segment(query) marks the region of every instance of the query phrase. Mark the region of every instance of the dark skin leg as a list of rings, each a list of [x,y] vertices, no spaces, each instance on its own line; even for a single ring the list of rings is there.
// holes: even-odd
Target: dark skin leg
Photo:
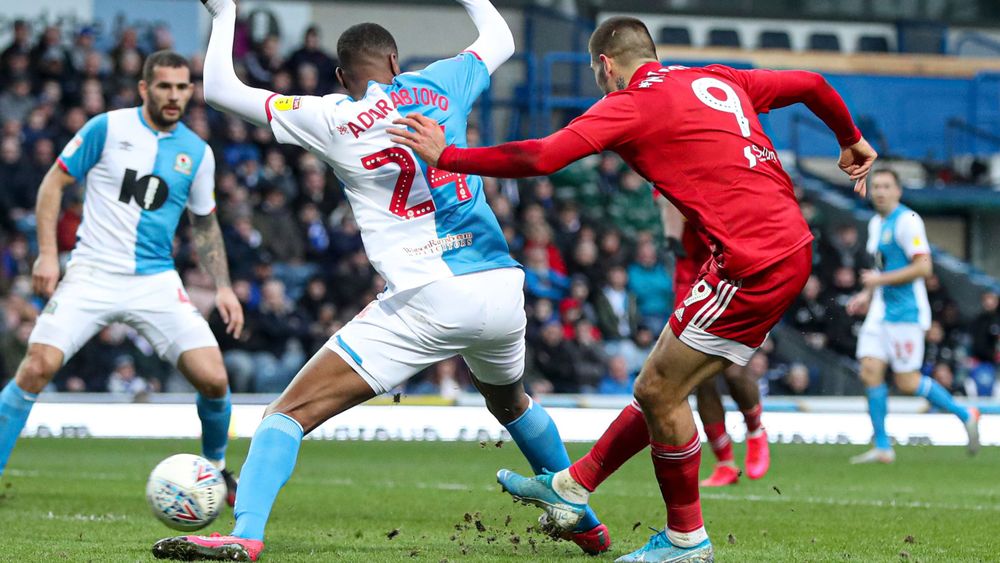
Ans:
[[[734,366],[734,367],[726,371],[724,375],[730,394],[740,410],[745,411],[751,410],[761,403],[760,391],[756,380],[750,377],[748,371],[745,367]]]
[[[695,392],[699,417],[704,425],[722,422],[725,420],[725,411],[721,396],[716,385],[716,377],[710,376],[697,387]]]

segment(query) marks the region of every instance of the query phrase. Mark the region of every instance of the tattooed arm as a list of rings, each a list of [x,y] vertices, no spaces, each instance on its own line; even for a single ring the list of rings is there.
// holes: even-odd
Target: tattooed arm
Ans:
[[[239,338],[244,324],[244,318],[241,304],[231,287],[226,253],[222,237],[222,233],[215,213],[211,213],[207,215],[198,215],[191,212],[190,217],[193,230],[194,243],[202,269],[212,277],[217,290],[216,299],[216,305],[227,328],[227,333],[233,334],[234,338]]]

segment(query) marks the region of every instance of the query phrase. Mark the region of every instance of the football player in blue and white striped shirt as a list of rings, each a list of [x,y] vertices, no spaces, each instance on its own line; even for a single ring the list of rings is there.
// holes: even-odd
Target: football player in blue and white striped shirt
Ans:
[[[216,304],[231,333],[238,337],[243,325],[243,311],[231,287],[220,227],[215,217],[214,184],[215,161],[211,148],[180,121],[193,92],[187,60],[175,53],[161,50],[147,58],[139,86],[143,106],[112,111],[93,117],[69,142],[40,185],[36,211],[40,255],[33,268],[33,283],[36,293],[50,298],[31,335],[27,355],[0,396],[0,475],[38,395],[57,371],[101,328],[118,321],[133,326],[153,345],[159,356],[175,365],[197,389],[197,406],[202,425],[202,454],[223,470],[231,408],[227,376],[219,347],[204,318],[190,302],[171,258],[174,234],[183,211],[188,210],[201,266],[212,276],[217,288]],[[84,210],[76,244],[62,282],[56,248],[56,224],[64,189],[76,181],[85,184]],[[226,472],[231,499],[235,497],[235,480]]]

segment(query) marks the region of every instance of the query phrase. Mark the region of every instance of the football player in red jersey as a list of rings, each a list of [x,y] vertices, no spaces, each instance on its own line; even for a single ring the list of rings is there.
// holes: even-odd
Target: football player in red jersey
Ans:
[[[675,257],[674,285],[675,295],[675,310],[680,308],[697,278],[702,265],[711,258],[711,249],[703,234],[699,233],[667,199],[654,192],[654,197],[660,207],[668,248]],[[740,471],[734,460],[732,442],[725,425],[725,411],[715,377],[710,377],[696,387],[697,409],[709,444],[718,462],[711,475],[699,483],[704,487],[719,487],[738,483]],[[761,422],[762,407],[759,388],[756,381],[747,376],[747,370],[734,366],[722,372],[731,395],[744,417],[747,430],[747,451],[745,460],[746,474],[751,479],[760,479],[768,472],[770,460],[769,447],[766,433]]]
[[[811,271],[811,233],[798,207],[792,184],[756,114],[802,102],[834,132],[841,148],[840,167],[856,182],[855,191],[865,195],[865,180],[877,155],[857,129],[842,99],[819,74],[802,71],[738,70],[718,65],[699,68],[660,65],[650,33],[637,18],[619,17],[604,21],[593,33],[589,46],[597,83],[608,95],[565,128],[545,138],[474,149],[446,146],[438,124],[417,114],[397,121],[396,139],[434,167],[454,172],[509,178],[548,175],[587,155],[612,150],[650,182],[708,237],[713,252],[642,369],[633,389],[637,404],[626,408],[589,454],[566,470],[527,479],[502,469],[497,480],[516,497],[543,506],[555,525],[569,526],[582,516],[591,491],[623,462],[650,443],[655,474],[667,509],[667,526],[643,547],[618,561],[711,561],[715,555],[703,524],[697,480],[701,446],[687,397],[701,382],[735,363],[744,366],[802,289]],[[641,435],[641,426],[648,426],[648,437]]]

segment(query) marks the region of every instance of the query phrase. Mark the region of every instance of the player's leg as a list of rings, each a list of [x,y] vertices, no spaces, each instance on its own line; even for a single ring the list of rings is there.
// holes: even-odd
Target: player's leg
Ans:
[[[1,477],[17,439],[24,427],[38,395],[51,380],[56,371],[63,365],[63,352],[54,346],[36,343],[31,343],[26,355],[19,365],[14,378],[10,380],[0,393],[0,475]]]
[[[903,393],[923,397],[936,409],[953,414],[959,418],[965,426],[969,437],[969,454],[974,455],[979,451],[979,441],[978,424],[980,416],[978,409],[966,407],[957,403],[949,392],[935,380],[920,373],[919,368],[924,356],[924,330],[917,324],[893,324],[890,333],[893,354],[891,359],[896,385]]]
[[[166,559],[190,560],[194,557],[219,560],[256,560],[262,550],[265,527],[278,494],[293,472],[303,436],[326,420],[377,395],[370,383],[356,372],[354,367],[328,348],[322,348],[301,370],[278,399],[269,405],[252,439],[249,452],[241,471],[241,485],[238,490],[235,511],[236,523],[231,535],[219,537],[182,536],[161,540],[154,545],[153,552],[156,557]]]
[[[687,397],[701,383],[729,366],[729,360],[693,349],[667,330],[661,337],[636,381],[635,396],[643,411],[649,429],[654,469],[667,510],[666,536],[672,545],[682,548],[692,548],[708,541],[702,518],[698,485],[701,446],[694,419]]]
[[[747,369],[734,366],[725,372],[724,376],[731,395],[743,415],[747,431],[747,450],[745,462],[746,475],[751,479],[760,479],[769,471],[770,460],[768,438],[761,421],[762,411],[762,405],[758,383],[755,379],[751,378]]]
[[[81,346],[107,324],[103,318],[116,304],[103,285],[104,276],[88,268],[70,268],[54,294],[38,318],[29,338],[29,347],[15,374],[0,393],[0,476],[2,474],[16,442],[26,423],[37,396],[49,383],[58,369],[79,350]]]
[[[868,353],[862,349],[863,330],[859,340],[859,353],[866,353],[860,360],[860,378],[865,387],[869,413],[873,428],[873,437],[874,447],[870,450],[851,458],[851,463],[891,463],[895,458],[885,424],[888,407],[888,387],[885,383],[885,373],[888,365],[883,359],[873,356],[877,353],[872,347]]]
[[[864,323],[858,336],[856,356],[860,363],[859,376],[865,388],[870,418],[873,426],[873,449],[851,458],[851,463],[891,463],[895,458],[885,424],[888,408],[889,389],[885,382],[885,375],[891,352],[888,334],[883,323],[870,318]]]
[[[202,429],[202,455],[225,473],[231,505],[234,500],[236,482],[231,472],[226,469],[225,458],[231,414],[231,403],[226,369],[218,344],[206,321],[188,299],[178,274],[173,270],[145,277],[131,295],[126,307],[125,320],[148,339],[161,358],[176,366],[196,391],[196,406]]]
[[[695,394],[697,401],[698,414],[701,420],[709,444],[717,460],[716,465],[711,476],[700,482],[701,486],[714,487],[736,484],[739,478],[739,471],[735,463],[731,439],[726,430],[725,421],[725,411],[716,382],[717,377],[709,377],[696,388]]]
[[[446,283],[455,287],[441,295],[444,299],[465,303],[481,302],[481,310],[473,316],[483,325],[478,337],[461,353],[473,372],[475,385],[485,398],[489,410],[508,431],[536,474],[561,471],[570,466],[570,460],[557,427],[543,406],[533,402],[526,394],[522,382],[525,354],[524,332],[526,322],[523,303],[523,273],[519,270],[510,269],[485,272],[466,279],[457,278]],[[605,551],[611,546],[607,530],[588,506],[581,519],[573,527],[574,537],[570,538],[586,551],[593,553]],[[427,305],[439,311],[448,305],[431,301]],[[489,300],[475,299],[476,294],[492,296]],[[469,291],[469,299],[460,299],[463,291]]]

